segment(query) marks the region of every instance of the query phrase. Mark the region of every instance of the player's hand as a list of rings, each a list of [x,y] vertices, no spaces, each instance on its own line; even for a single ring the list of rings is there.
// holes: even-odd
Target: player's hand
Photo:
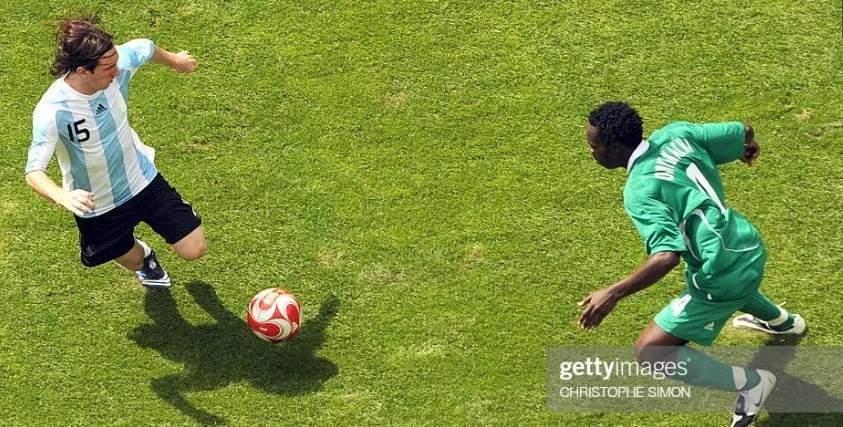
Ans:
[[[190,73],[196,70],[197,64],[197,60],[190,55],[188,51],[182,51],[175,54],[176,59],[170,67],[175,71],[181,73]]]
[[[760,152],[760,147],[758,143],[753,139],[749,143],[745,144],[745,150],[741,157],[740,156],[740,160],[748,165],[751,165],[753,161],[757,158]]]
[[[581,328],[589,330],[597,327],[608,314],[613,310],[619,299],[616,293],[609,287],[592,292],[577,304],[585,309],[580,317],[578,322]]]
[[[81,189],[77,189],[70,192],[64,192],[62,199],[60,203],[62,206],[77,216],[81,216],[90,212],[95,208],[94,196],[93,193]]]

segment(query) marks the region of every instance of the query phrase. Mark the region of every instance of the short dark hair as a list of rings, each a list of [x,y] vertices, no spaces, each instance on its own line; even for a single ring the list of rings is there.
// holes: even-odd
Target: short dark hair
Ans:
[[[610,146],[616,144],[622,144],[634,148],[640,143],[643,137],[643,121],[637,111],[626,102],[618,101],[610,101],[604,103],[593,109],[589,115],[589,123],[598,129],[599,142],[605,146]]]
[[[81,66],[89,70],[93,70],[102,56],[114,47],[111,35],[97,27],[95,17],[85,17],[65,21],[60,24],[56,36],[56,53],[55,60],[50,70],[51,74],[57,77],[74,70]]]

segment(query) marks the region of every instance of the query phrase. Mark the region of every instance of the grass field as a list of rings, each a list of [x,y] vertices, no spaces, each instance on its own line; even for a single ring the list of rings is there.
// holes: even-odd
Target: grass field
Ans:
[[[545,401],[546,349],[564,345],[630,345],[655,313],[684,286],[680,272],[620,304],[599,329],[587,334],[576,327],[577,303],[586,293],[623,277],[644,259],[643,246],[620,205],[625,172],[603,170],[590,158],[583,134],[588,111],[605,99],[626,99],[641,111],[647,133],[673,120],[705,121],[742,120],[752,122],[763,153],[753,168],[734,163],[721,169],[729,202],[762,230],[770,255],[764,292],[806,317],[812,330],[799,345],[843,345],[843,234],[843,58],[839,1],[716,1],[700,4],[676,1],[450,2],[249,2],[245,1],[49,2],[25,0],[1,3],[0,125],[5,137],[0,152],[0,425],[174,424],[226,422],[234,425],[333,424],[644,426],[726,426],[730,408],[718,414],[577,414],[549,412]],[[42,200],[24,183],[23,170],[30,141],[32,109],[52,80],[47,72],[54,53],[51,22],[87,11],[95,11],[118,42],[145,36],[171,51],[187,49],[200,60],[200,71],[182,76],[150,63],[132,81],[130,121],[145,143],[157,149],[156,165],[203,217],[211,251],[197,263],[182,262],[144,225],[137,232],[153,245],[176,283],[170,294],[147,294],[126,271],[112,265],[87,270],[79,264],[77,232],[70,214]],[[301,298],[306,324],[298,342],[272,348],[251,335],[242,320],[250,296],[270,286],[289,287]],[[758,425],[842,425],[840,416],[764,415]],[[716,345],[763,344],[765,338],[726,327]],[[49,172],[58,180],[56,161]]]

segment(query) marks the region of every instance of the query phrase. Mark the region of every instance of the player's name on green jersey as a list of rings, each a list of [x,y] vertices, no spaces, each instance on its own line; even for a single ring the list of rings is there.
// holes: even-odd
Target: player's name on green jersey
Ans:
[[[667,181],[673,181],[674,179],[676,165],[686,156],[692,153],[695,150],[688,140],[681,138],[674,138],[671,142],[661,149],[655,163],[655,171],[654,176],[659,179]]]

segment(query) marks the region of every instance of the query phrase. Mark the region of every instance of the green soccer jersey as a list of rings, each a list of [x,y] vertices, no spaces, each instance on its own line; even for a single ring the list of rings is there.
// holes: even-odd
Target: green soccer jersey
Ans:
[[[745,133],[743,124],[739,122],[704,124],[674,122],[656,131],[639,145],[632,154],[627,165],[628,178],[624,191],[624,207],[639,233],[649,254],[666,251],[681,252],[687,266],[686,275],[690,287],[702,297],[711,300],[728,299],[750,291],[743,288],[742,284],[758,283],[763,269],[764,249],[757,229],[742,216],[726,206],[723,188],[716,165],[730,162],[739,158],[744,153]]]

